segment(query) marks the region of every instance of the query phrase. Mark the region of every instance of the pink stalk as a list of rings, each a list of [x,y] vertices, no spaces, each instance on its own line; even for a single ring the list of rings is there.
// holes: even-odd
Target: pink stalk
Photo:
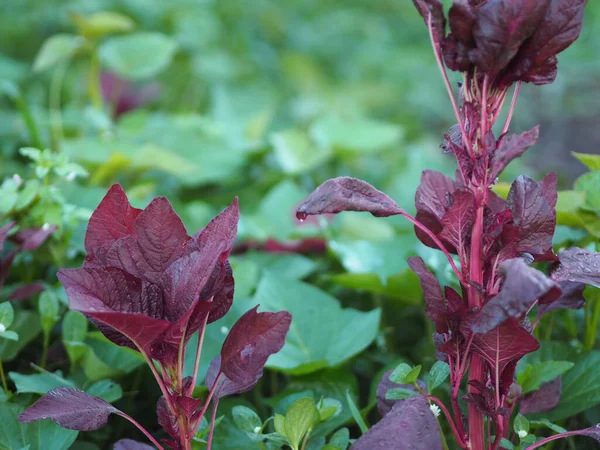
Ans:
[[[426,398],[432,401],[438,405],[443,412],[460,447],[466,450],[467,445],[464,439],[464,434],[458,431],[452,418],[452,417],[443,402],[435,396],[427,395]]]
[[[220,372],[219,373],[215,380],[212,388],[211,389],[203,406],[202,409],[198,415],[198,420],[200,420],[205,414],[211,400],[218,385],[220,378],[223,374],[224,373]],[[218,403],[218,400],[215,402]]]
[[[460,128],[463,141],[463,143],[466,147],[471,157],[473,157],[473,150],[470,142],[467,136],[463,119],[461,115],[444,65],[433,34],[432,21],[432,15],[429,13],[428,20],[428,28],[433,49],[436,61],[440,70],[456,117]]]
[[[510,107],[508,113],[506,121],[502,130],[502,135],[503,135],[508,131],[514,112],[517,100],[520,92],[521,86],[521,81],[518,81],[515,86],[515,87]]]
[[[153,362],[143,350],[139,346],[138,349],[145,359],[153,374],[169,407],[172,413],[175,417],[178,415],[176,409],[173,404],[170,397],[167,387],[166,387],[162,378],[158,373],[155,366]]]
[[[160,450],[164,450],[164,449],[150,434],[145,428],[134,419],[132,417],[121,411],[117,411],[116,414],[117,414],[131,422],[134,425],[151,441],[153,445],[154,445]]]
[[[191,396],[193,392],[196,383],[202,349],[204,337],[208,319],[209,314],[207,314],[204,321],[202,326],[199,332],[198,341],[196,350],[196,354],[193,371],[192,381],[188,389],[187,396]]]
[[[484,77],[482,92],[481,103],[481,134],[480,138],[483,143],[488,130],[488,112],[487,108],[488,102],[489,80],[489,76],[486,74]]]
[[[218,400],[214,403],[211,418],[209,434],[207,442],[207,450],[211,450],[213,436],[216,418],[216,416],[218,405]]]
[[[585,430],[577,430],[573,431],[569,431],[545,438],[526,448],[525,450],[532,450],[536,448],[540,447],[552,441],[559,439],[577,435],[585,435],[581,432]]]

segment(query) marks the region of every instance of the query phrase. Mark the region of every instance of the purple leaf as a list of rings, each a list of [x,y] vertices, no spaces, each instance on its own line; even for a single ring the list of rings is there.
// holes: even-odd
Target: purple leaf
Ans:
[[[212,390],[218,377],[218,384],[214,389],[214,398],[219,399],[224,397],[241,393],[251,390],[257,383],[262,376],[262,370],[253,378],[241,383],[234,382],[221,372],[221,355],[217,355],[211,362],[206,377],[206,384],[208,388]]]
[[[544,255],[551,250],[556,221],[556,213],[551,202],[556,194],[551,192],[552,183],[539,183],[522,174],[514,181],[508,194],[507,205],[511,212],[513,220],[512,224],[505,224],[502,233],[502,240],[503,248],[500,254],[500,260],[506,259],[517,256],[521,253],[528,253],[534,256]]]
[[[428,317],[435,325],[437,333],[445,333],[448,329],[446,317],[448,315],[443,294],[439,283],[420,257],[414,256],[408,259],[408,264],[413,271],[419,278],[424,295],[426,313]]]
[[[39,282],[34,282],[21,285],[14,289],[8,296],[9,299],[14,300],[26,300],[44,291],[45,289],[44,285]]]
[[[348,177],[341,177],[328,180],[319,186],[299,207],[296,214],[299,220],[303,220],[309,215],[315,215],[327,213],[338,213],[344,211],[363,211],[368,212],[377,217],[385,217],[402,213],[403,211],[391,198],[364,181]]]
[[[103,98],[112,105],[112,110],[116,118],[127,112],[135,109],[159,97],[161,90],[160,84],[156,83],[151,83],[138,86],[131,82],[120,78],[116,74],[102,70],[100,78],[100,85]]]
[[[453,193],[452,198],[452,203],[448,211],[444,216],[441,222],[443,229],[439,236],[454,247],[459,254],[464,254],[469,242],[471,232],[475,219],[475,199],[473,194],[470,190],[460,189]]]
[[[471,330],[477,334],[486,333],[492,330],[509,318],[519,319],[531,309],[537,300],[545,296],[548,302],[558,299],[561,293],[560,287],[541,272],[528,266],[521,257],[501,262],[499,269],[499,274],[504,276],[505,280],[501,289],[497,295],[489,300],[470,322]]]
[[[138,442],[131,439],[121,439],[114,444],[113,450],[155,450],[155,447],[147,444]]]
[[[420,396],[397,402],[388,413],[366,433],[352,445],[351,450],[439,450],[443,448],[438,427],[437,420],[431,411],[427,401],[424,397]]]
[[[582,28],[584,9],[587,0],[551,0],[542,20],[533,34],[524,44],[511,64],[503,81],[504,86],[520,79],[536,82],[530,78],[532,73],[540,73],[540,68],[545,67],[544,72],[548,73],[548,67],[553,66],[556,71],[556,55],[566,49],[578,38]],[[545,84],[542,78],[538,78],[538,84]],[[547,83],[554,80],[550,77],[546,77]]]
[[[180,433],[179,424],[176,417],[172,413],[170,408],[167,403],[164,396],[161,396],[157,403],[157,419],[160,426],[172,437],[178,441],[180,437]]]
[[[40,228],[22,229],[10,238],[20,245],[21,250],[30,251],[35,250],[41,246],[57,229],[56,225],[49,226],[48,224]]]
[[[541,85],[550,84],[554,82],[557,76],[558,70],[558,58],[553,57],[533,67],[521,77],[521,81],[532,83],[536,85]]]
[[[477,48],[471,51],[470,55],[474,63],[481,72],[491,76],[497,75],[511,60],[517,53],[522,43],[532,35],[543,18],[550,0],[521,0],[517,1],[495,0],[490,0],[477,9],[476,20],[473,30],[473,34]]]
[[[475,22],[475,12],[473,8],[467,0],[454,0],[448,15],[450,29],[454,36],[462,43],[466,45],[471,46],[473,42],[473,29]]]
[[[129,202],[125,193],[120,185],[114,184],[109,190],[92,215],[89,221],[85,237],[85,249],[87,253],[86,264],[104,264],[104,257],[111,245],[121,238],[133,233],[134,229],[135,219],[142,210],[132,207]]]
[[[559,309],[579,309],[583,307],[585,303],[585,299],[583,293],[586,284],[567,281],[560,281],[558,284],[562,291],[561,295],[557,300],[542,302],[541,300],[538,305],[538,316],[540,317],[552,311]]]
[[[561,377],[557,377],[556,379],[542,384],[538,390],[524,396],[520,401],[520,413],[524,415],[545,412],[547,412],[555,408],[559,404],[561,393]]]
[[[538,349],[539,345],[538,341],[524,328],[512,319],[508,319],[499,326],[485,334],[473,334],[473,338],[471,346],[471,350],[478,354],[486,360],[490,366],[492,373],[498,372],[498,375],[502,373],[509,363],[514,361],[518,361],[521,357]],[[461,331],[463,335],[470,336],[470,330],[471,326],[468,319],[461,324]]]
[[[556,281],[570,281],[588,284],[596,287],[600,287],[600,253],[592,252],[588,250],[574,247],[562,251],[558,254],[559,262],[558,267],[551,273],[551,278]]]
[[[462,42],[457,39],[455,35],[451,33],[441,42],[441,47],[443,59],[447,67],[451,70],[461,72],[466,72],[470,70],[472,64],[469,58],[469,48]],[[460,159],[458,164],[461,164]]]
[[[4,247],[4,242],[5,242],[9,232],[14,227],[16,223],[13,221],[14,222],[10,222],[2,227],[0,227],[0,251],[2,251]]]
[[[402,388],[418,392],[415,386],[407,384],[399,384],[390,380],[389,377],[393,370],[390,370],[384,373],[377,387],[376,393],[377,401],[377,407],[379,412],[382,417],[388,413],[396,403],[403,400],[394,400],[386,399],[386,394],[390,388]],[[427,386],[423,381],[419,380],[417,382],[423,392],[427,392]]]
[[[267,312],[257,313],[257,306],[244,314],[232,327],[223,344],[221,352],[221,370],[226,377],[237,384],[249,384],[259,377],[267,360],[270,355],[279,351],[284,345],[286,335],[289,329],[292,317],[286,310],[275,313]]]
[[[494,180],[508,165],[512,160],[522,155],[526,150],[537,142],[539,135],[539,126],[537,126],[532,129],[519,135],[514,134],[502,138],[498,147],[492,156],[489,179]]]
[[[429,23],[429,17],[431,14],[431,23],[434,40],[438,46],[445,36],[445,30],[446,20],[444,15],[443,6],[440,0],[413,0],[413,2],[420,14],[424,19],[427,26]]]
[[[68,387],[60,387],[51,390],[18,416],[19,421],[25,423],[46,419],[51,419],[63,428],[81,431],[89,431],[96,430],[107,424],[109,414],[121,412],[107,402],[99,398],[91,396],[80,390]]]

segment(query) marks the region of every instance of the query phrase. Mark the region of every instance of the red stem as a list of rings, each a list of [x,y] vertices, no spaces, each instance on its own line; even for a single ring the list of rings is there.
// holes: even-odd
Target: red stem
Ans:
[[[140,430],[159,450],[164,450],[164,449],[150,434],[145,428],[134,419],[132,417],[121,411],[117,411],[116,414],[128,420]]]
[[[466,450],[467,445],[464,439],[464,434],[459,432],[456,427],[451,415],[442,401],[435,396],[427,395],[426,398],[432,401],[438,405],[443,412],[460,447]]]
[[[204,337],[208,319],[209,315],[207,314],[205,318],[204,322],[199,332],[198,340],[194,365],[192,379],[192,381],[188,389],[187,396],[191,396],[195,387],[196,382],[197,378],[197,374],[199,367]]]
[[[485,74],[484,78],[482,91],[481,102],[481,137],[480,135],[481,142],[484,142],[488,129],[488,113],[487,106],[488,102],[489,82],[489,76]]]
[[[506,121],[502,131],[502,135],[503,135],[508,131],[514,112],[517,100],[520,92],[521,87],[521,83],[522,82],[518,81],[515,86],[515,87],[510,107],[508,113]]]
[[[215,379],[213,386],[210,391],[204,404],[203,407],[198,416],[198,423],[204,415],[205,414],[210,402],[219,383],[220,377],[224,374],[220,371],[218,375]],[[218,403],[218,399],[217,401],[214,403]]]
[[[573,431],[570,431],[551,436],[541,440],[530,446],[524,450],[532,450],[536,448],[540,447],[546,444],[551,441],[572,436],[585,434],[581,432],[585,430],[577,430]]]
[[[496,450],[498,449],[504,434],[504,426],[503,417],[498,415],[497,420],[497,424],[495,432],[496,434],[494,441],[492,445],[492,450]]]
[[[215,424],[217,410],[218,404],[218,400],[214,403],[211,418],[210,429],[208,438],[207,443],[207,450],[211,450],[213,436]]]

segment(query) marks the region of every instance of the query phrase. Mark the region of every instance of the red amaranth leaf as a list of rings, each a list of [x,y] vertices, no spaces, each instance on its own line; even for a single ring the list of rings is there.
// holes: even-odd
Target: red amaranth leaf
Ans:
[[[226,377],[235,383],[244,384],[249,383],[261,376],[265,363],[270,355],[277,352],[283,347],[292,317],[286,310],[275,313],[267,312],[257,313],[257,305],[244,314],[232,327],[223,344],[221,352],[221,370]]]
[[[600,287],[600,253],[592,252],[588,250],[575,247],[561,251],[558,255],[559,261],[558,266],[552,271],[551,278],[556,281],[569,281],[582,283]]]
[[[413,271],[419,278],[424,295],[426,313],[428,317],[434,324],[438,333],[445,333],[448,329],[446,316],[448,315],[443,294],[439,283],[420,257],[414,256],[408,259],[408,264]]]
[[[16,288],[9,293],[8,298],[12,300],[25,300],[30,298],[44,291],[45,289],[44,285],[40,282],[34,282],[21,285]]]
[[[476,20],[473,30],[473,34],[477,47],[470,52],[471,58],[479,71],[493,77],[506,67],[511,60],[517,53],[521,45],[533,34],[543,18],[550,0],[522,0],[518,1],[490,0],[476,10]]]
[[[228,396],[242,393],[251,390],[258,382],[262,375],[262,371],[254,378],[239,383],[231,380],[221,372],[221,355],[217,355],[211,362],[205,380],[207,387],[212,391],[218,376],[218,384],[215,388],[213,398],[218,399]]]
[[[503,137],[498,146],[491,159],[491,165],[489,179],[493,181],[508,165],[512,160],[520,156],[529,148],[537,142],[539,135],[539,125],[519,135],[515,134]]]
[[[497,295],[486,302],[482,309],[476,314],[470,322],[471,331],[479,334],[486,333],[497,327],[509,318],[520,319],[530,310],[538,299],[546,297],[548,302],[558,299],[561,293],[560,287],[541,272],[528,266],[522,258],[514,258],[500,263],[499,274],[504,276],[505,280],[501,289]]]
[[[352,450],[384,450],[395,449],[428,450],[439,450],[443,448],[438,427],[437,420],[430,409],[427,401],[422,395],[397,402],[387,414],[367,432],[360,437],[352,446]]]
[[[388,196],[364,181],[349,177],[340,177],[328,180],[319,186],[300,206],[297,211],[297,217],[302,220],[309,215],[316,215],[326,213],[334,214],[344,211],[355,211],[368,212],[377,217],[385,217],[400,214],[404,211]]]
[[[558,60],[556,57],[552,57],[538,65],[534,66],[521,77],[521,81],[531,83],[535,85],[542,85],[554,83],[558,73]]]
[[[10,238],[10,239],[18,244],[23,251],[32,251],[37,249],[46,242],[46,240],[59,228],[55,225],[44,225],[44,227],[23,229],[18,232]]]
[[[520,413],[524,415],[545,412],[547,412],[555,408],[559,404],[561,393],[561,377],[557,377],[556,379],[542,384],[538,390],[524,396],[519,403]]]
[[[0,228],[0,251],[2,251],[4,247],[4,244],[8,235],[9,231],[17,224],[13,221],[1,227]]]
[[[443,229],[438,236],[453,246],[459,254],[464,254],[468,246],[472,228],[475,220],[475,199],[473,194],[470,190],[460,189],[453,193],[451,205],[441,222]]]
[[[444,15],[443,6],[440,0],[412,0],[415,6],[420,14],[424,19],[426,26],[429,22],[429,17],[431,14],[431,23],[434,39],[437,45],[445,38],[445,32],[446,20]]]
[[[499,326],[485,334],[473,334],[473,338],[471,346],[471,350],[485,359],[490,366],[492,373],[497,371],[500,375],[509,363],[517,361],[526,354],[536,351],[539,347],[538,341],[524,328],[513,319],[508,319]],[[471,327],[470,320],[468,319],[461,324],[461,331],[463,335],[470,336],[471,332]],[[476,316],[476,313],[471,317]]]
[[[448,15],[450,30],[459,41],[466,45],[472,46],[473,42],[473,28],[475,24],[475,11],[467,0],[454,0]]]
[[[68,387],[60,387],[51,390],[18,416],[21,423],[27,423],[45,419],[51,419],[63,428],[81,431],[89,431],[96,430],[106,425],[109,415],[121,412],[109,403],[99,398],[91,396],[80,390]]]
[[[581,309],[585,304],[585,299],[583,295],[583,292],[585,288],[585,284],[576,282],[564,281],[559,281],[558,284],[562,291],[561,295],[559,298],[552,301],[540,301],[538,305],[538,316],[540,317],[552,311],[559,309]]]

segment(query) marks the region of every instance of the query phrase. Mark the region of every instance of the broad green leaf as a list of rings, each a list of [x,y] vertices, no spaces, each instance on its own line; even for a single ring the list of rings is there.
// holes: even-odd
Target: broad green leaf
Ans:
[[[551,381],[563,374],[573,367],[574,363],[567,361],[544,361],[530,365],[526,365],[517,377],[518,384],[521,385],[523,394],[526,394],[539,389],[540,385],[546,382]]]
[[[405,380],[409,374],[413,369],[411,366],[405,363],[400,363],[392,372],[389,377],[390,381],[391,381],[397,384],[402,384],[409,383]]]
[[[572,152],[573,157],[574,156],[582,163],[591,171],[600,170],[600,155],[595,154],[591,154]]]
[[[311,128],[310,133],[313,139],[322,147],[330,146],[334,149],[342,152],[346,151],[356,153],[375,153],[399,145],[403,133],[401,128],[396,125],[366,118],[343,118],[335,116],[327,116],[316,121]]]
[[[390,388],[386,393],[385,398],[389,400],[404,400],[410,398],[415,397],[419,395],[419,393],[413,390],[405,388]]]
[[[109,38],[99,46],[99,57],[104,66],[125,78],[136,80],[154,77],[168,66],[174,56],[177,46],[176,42],[164,34],[153,32],[140,32],[129,35]]]
[[[318,424],[320,419],[319,412],[315,405],[314,400],[310,398],[303,398],[296,401],[286,412],[284,424],[285,432],[286,436],[290,442],[291,446],[294,450],[298,450],[304,436],[308,433]]]
[[[421,365],[417,365],[408,372],[405,377],[405,383],[412,384],[416,383],[416,382],[421,371],[422,367]]]
[[[121,386],[117,383],[109,379],[105,379],[97,382],[93,384],[86,389],[86,393],[93,396],[101,398],[110,403],[112,403],[122,398],[123,392]]]
[[[427,385],[427,389],[430,394],[446,380],[450,373],[450,369],[448,364],[442,361],[436,361],[430,370],[427,377],[426,381]]]
[[[14,372],[9,372],[9,376],[15,384],[18,393],[33,393],[43,395],[53,388],[66,386],[69,387],[76,387],[73,381],[64,378],[62,371],[59,370],[54,373],[46,372],[30,375],[25,375]]]
[[[258,429],[259,431],[262,426],[262,421],[258,415],[253,410],[242,405],[237,405],[232,410],[232,414],[233,420],[237,427],[242,430],[248,433],[256,434]]]
[[[293,320],[286,338],[286,343],[282,350],[269,358],[266,366],[294,374],[307,373],[326,367],[332,367],[340,364],[363,350],[377,337],[381,311],[377,309],[366,313],[351,309],[342,309],[338,301],[324,292],[310,285],[294,280],[288,279],[266,272],[260,282],[253,300],[254,304],[260,304],[262,310],[271,311],[287,310],[292,314]]]
[[[39,181],[35,179],[31,180],[28,180],[20,191],[17,200],[15,204],[15,210],[19,211],[24,209],[31,205],[38,195],[41,185]]]
[[[251,252],[243,256],[245,260],[249,260],[254,262],[262,269],[286,278],[298,279],[299,280],[308,276],[317,269],[317,263],[312,259],[299,254],[283,253]],[[236,290],[237,288],[237,278],[236,280]]]
[[[14,308],[10,302],[4,302],[0,304],[0,324],[5,330],[13,324],[14,320]]]
[[[500,447],[509,450],[514,450],[515,448],[514,444],[512,442],[505,438],[502,438],[500,443]]]
[[[43,44],[35,59],[33,66],[33,71],[43,71],[71,58],[82,45],[84,41],[82,38],[71,34],[55,34],[46,40]]]
[[[600,210],[600,170],[595,171],[589,172],[579,177],[574,184],[574,189],[585,193],[586,197],[584,206],[594,211]]]
[[[336,447],[342,450],[346,450],[349,444],[349,440],[350,436],[348,428],[341,428],[332,435],[330,439],[328,444]]]
[[[529,421],[521,414],[517,414],[513,422],[513,428],[515,433],[518,434],[523,431],[527,433],[529,433]]]
[[[277,433],[281,436],[287,439],[287,436],[285,428],[285,416],[281,414],[276,413],[274,416],[274,427]]]
[[[128,17],[120,13],[108,11],[102,11],[86,16],[75,14],[72,17],[79,30],[80,34],[89,38],[94,39],[101,37],[108,34],[130,31],[134,28],[134,22]]]
[[[131,349],[125,347],[117,346],[109,341],[100,332],[91,332],[88,336],[85,342],[88,348],[83,357],[82,365],[86,375],[90,381],[98,381],[107,378],[117,378],[131,372],[144,363],[143,357],[137,352]]]
[[[581,228],[585,227],[583,221],[579,213],[579,208],[585,205],[586,196],[585,192],[570,190],[558,192],[558,198],[556,206],[557,220],[557,225],[561,225]]]
[[[0,447],[3,450],[20,450],[29,445],[29,450],[68,450],[71,446],[77,437],[78,431],[69,430],[61,427],[50,420],[45,420],[24,424],[20,423],[17,419],[19,415],[25,408],[20,405],[5,403],[0,408]]]
[[[29,344],[41,331],[38,314],[34,312],[26,310],[19,310],[11,327],[11,331],[18,333],[19,337],[19,341],[0,340],[0,359],[4,362],[13,360],[23,348]]]
[[[0,334],[0,338],[9,340],[14,341],[18,341],[19,339],[19,334],[11,330],[7,330],[5,331],[1,331]]]
[[[45,334],[49,334],[53,326],[59,319],[59,301],[57,296],[52,291],[46,290],[40,294],[38,305],[38,312],[40,316],[40,321],[42,329]]]
[[[62,337],[63,341],[76,342],[84,342],[87,333],[88,323],[87,318],[81,313],[77,311],[68,310],[64,316],[62,324]]]
[[[343,408],[342,404],[339,400],[331,398],[325,398],[317,404],[319,412],[320,417],[320,421],[323,422],[328,420],[341,413]]]
[[[400,273],[389,276],[383,282],[381,277],[374,273],[354,273],[348,272],[332,276],[331,281],[342,286],[359,291],[364,291],[376,294],[381,294],[398,300],[405,304],[421,304],[422,291],[417,277],[412,270],[406,269]]]
[[[293,174],[303,173],[311,170],[326,162],[331,156],[330,146],[320,147],[312,142],[305,132],[295,129],[289,129],[284,131],[272,134],[270,140],[277,161],[284,173]]]

